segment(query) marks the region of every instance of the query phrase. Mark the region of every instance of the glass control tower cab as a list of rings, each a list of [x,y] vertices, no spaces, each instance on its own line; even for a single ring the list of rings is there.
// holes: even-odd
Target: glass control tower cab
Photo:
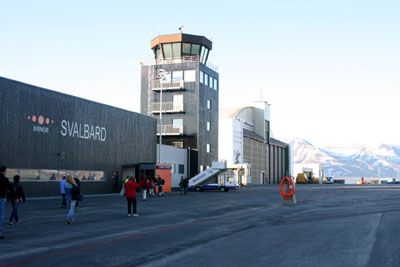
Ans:
[[[208,62],[213,43],[206,37],[181,33],[167,35],[160,35],[151,40],[151,49],[153,50],[155,59],[153,63],[148,65],[143,64],[141,68],[141,113],[157,118],[157,131],[158,143],[184,148],[188,148],[198,151],[197,171],[203,170],[210,166],[212,162],[218,160],[218,119],[219,97],[219,77],[217,68]],[[168,163],[163,160],[163,153],[158,163]]]

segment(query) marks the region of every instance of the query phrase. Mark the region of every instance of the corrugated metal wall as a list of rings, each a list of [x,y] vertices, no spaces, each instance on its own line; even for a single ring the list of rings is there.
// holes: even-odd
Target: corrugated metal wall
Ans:
[[[115,170],[120,172],[122,165],[138,163],[156,163],[156,120],[150,117],[75,97],[0,77],[0,141],[0,164],[4,164],[11,168],[40,169],[87,170],[101,170],[105,172],[106,181],[87,187],[88,192],[95,193],[111,191],[111,172]],[[46,184],[33,182],[29,183],[33,194],[36,186],[48,187],[47,193],[38,189],[39,194],[52,194],[58,184],[51,180]]]

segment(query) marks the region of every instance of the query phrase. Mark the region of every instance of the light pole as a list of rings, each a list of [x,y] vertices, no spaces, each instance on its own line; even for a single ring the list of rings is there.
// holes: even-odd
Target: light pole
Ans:
[[[167,76],[168,72],[163,69],[159,69],[157,75],[157,79],[159,79],[160,83],[160,96],[159,103],[160,107],[159,122],[160,128],[159,147],[159,162],[157,163],[161,164],[161,158],[162,134],[162,95],[163,91],[162,84],[161,82],[167,80]]]

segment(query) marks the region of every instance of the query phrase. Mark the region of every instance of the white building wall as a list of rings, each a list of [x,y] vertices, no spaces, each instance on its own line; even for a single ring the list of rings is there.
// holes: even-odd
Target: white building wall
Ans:
[[[178,148],[173,146],[166,145],[162,145],[161,148],[161,160],[162,164],[172,165],[171,171],[171,175],[172,179],[171,186],[174,187],[179,187],[179,183],[182,175],[187,177],[188,166],[187,168],[187,153],[188,155],[187,149]],[[184,165],[184,171],[183,173],[179,173],[179,165]],[[157,144],[157,160],[158,158],[159,148],[159,144]]]
[[[243,124],[241,121],[234,119],[228,118],[226,119],[221,119],[219,123],[219,160],[225,160],[229,164],[239,164],[243,163]]]

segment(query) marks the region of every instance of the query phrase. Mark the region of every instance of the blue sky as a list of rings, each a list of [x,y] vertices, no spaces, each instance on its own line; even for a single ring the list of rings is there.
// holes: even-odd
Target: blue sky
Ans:
[[[184,32],[206,36],[213,41],[213,48],[209,60],[220,68],[220,103],[222,107],[245,105],[260,98],[260,93],[271,105],[271,125],[275,138],[300,137],[319,145],[330,145],[350,143],[374,144],[379,143],[399,144],[400,128],[399,118],[400,112],[400,1],[341,1],[284,0],[280,1],[162,1],[40,1],[0,1],[0,76],[10,78],[134,111],[140,112],[140,62],[147,62],[151,60],[150,40],[159,34],[175,33],[183,20]]]

